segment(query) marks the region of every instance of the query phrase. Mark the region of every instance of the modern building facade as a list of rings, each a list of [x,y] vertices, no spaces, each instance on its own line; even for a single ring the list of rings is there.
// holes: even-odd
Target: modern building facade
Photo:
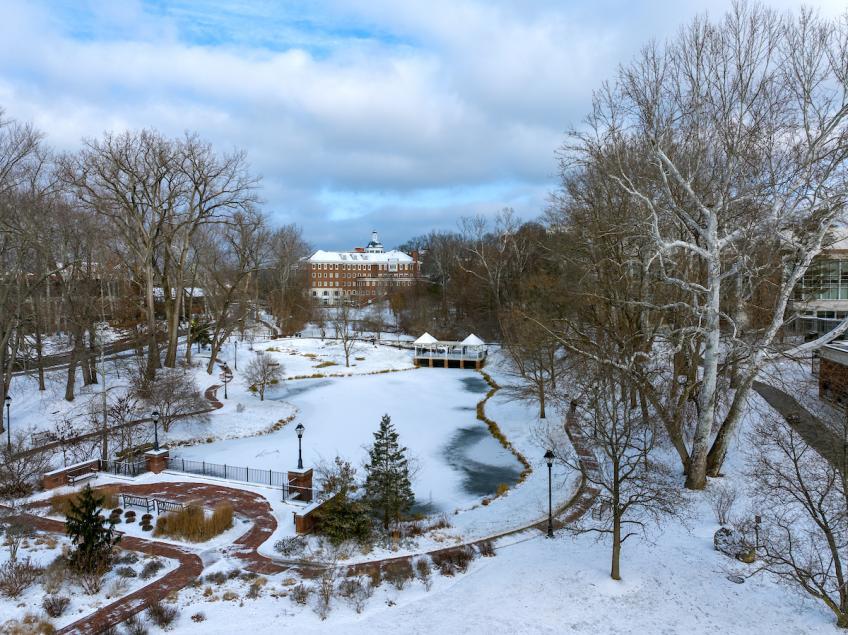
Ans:
[[[830,331],[848,315],[848,235],[842,235],[839,239],[835,240],[811,265],[800,284],[796,287],[793,299],[793,308],[797,315],[793,329],[795,333],[812,336],[814,334],[821,335]]]
[[[410,255],[397,250],[385,251],[375,230],[367,247],[344,252],[318,250],[307,259],[307,273],[309,284],[309,295],[317,304],[332,305],[344,302],[359,304],[384,296],[397,289],[412,286],[420,276],[420,264],[417,252]]]

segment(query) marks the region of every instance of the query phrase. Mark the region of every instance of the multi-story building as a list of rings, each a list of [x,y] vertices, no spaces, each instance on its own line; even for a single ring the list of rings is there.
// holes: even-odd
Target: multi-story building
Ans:
[[[795,291],[793,301],[793,308],[797,316],[793,325],[796,333],[811,336],[823,334],[836,327],[848,314],[848,233],[842,231],[822,253],[813,262]]]
[[[324,305],[332,305],[347,301],[358,304],[386,295],[399,288],[412,286],[420,276],[420,261],[416,252],[410,255],[397,250],[385,251],[375,230],[366,248],[356,248],[352,251],[340,252],[319,250],[307,259],[307,271],[310,295],[314,301]]]

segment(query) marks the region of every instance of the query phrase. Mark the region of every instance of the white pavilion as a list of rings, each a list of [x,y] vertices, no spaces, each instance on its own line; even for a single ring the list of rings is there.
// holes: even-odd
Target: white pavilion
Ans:
[[[414,362],[416,366],[447,368],[470,368],[479,369],[484,366],[488,351],[485,342],[472,333],[462,341],[440,341],[426,332],[414,342]]]

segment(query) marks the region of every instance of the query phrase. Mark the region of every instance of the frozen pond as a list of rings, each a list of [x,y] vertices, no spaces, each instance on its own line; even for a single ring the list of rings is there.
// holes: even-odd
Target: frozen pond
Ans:
[[[304,463],[307,467],[332,462],[336,454],[351,461],[360,469],[367,459],[367,450],[383,414],[389,414],[415,468],[413,484],[419,510],[447,511],[476,502],[482,497],[494,493],[500,483],[514,484],[521,470],[521,464],[490,435],[486,426],[476,419],[476,405],[489,388],[479,374],[470,370],[419,369],[378,375],[288,381],[266,395],[266,399],[287,401],[299,409],[298,421],[306,427],[303,442]],[[297,458],[297,439],[292,424],[270,435],[222,441],[179,449],[174,456],[210,462],[284,471],[295,467]]]

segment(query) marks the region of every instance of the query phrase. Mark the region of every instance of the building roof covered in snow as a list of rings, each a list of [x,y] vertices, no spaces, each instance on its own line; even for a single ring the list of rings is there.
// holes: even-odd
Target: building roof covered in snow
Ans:
[[[413,258],[406,253],[396,250],[391,250],[387,252],[373,253],[352,251],[353,252],[338,252],[318,250],[307,259],[311,263],[334,263],[357,264],[372,264],[385,263],[391,261],[396,261],[400,263],[413,263]]]
[[[485,342],[478,337],[472,333],[463,340],[462,343],[464,345],[485,345]]]
[[[414,344],[434,344],[439,342],[432,336],[426,332],[421,336],[415,340]]]

